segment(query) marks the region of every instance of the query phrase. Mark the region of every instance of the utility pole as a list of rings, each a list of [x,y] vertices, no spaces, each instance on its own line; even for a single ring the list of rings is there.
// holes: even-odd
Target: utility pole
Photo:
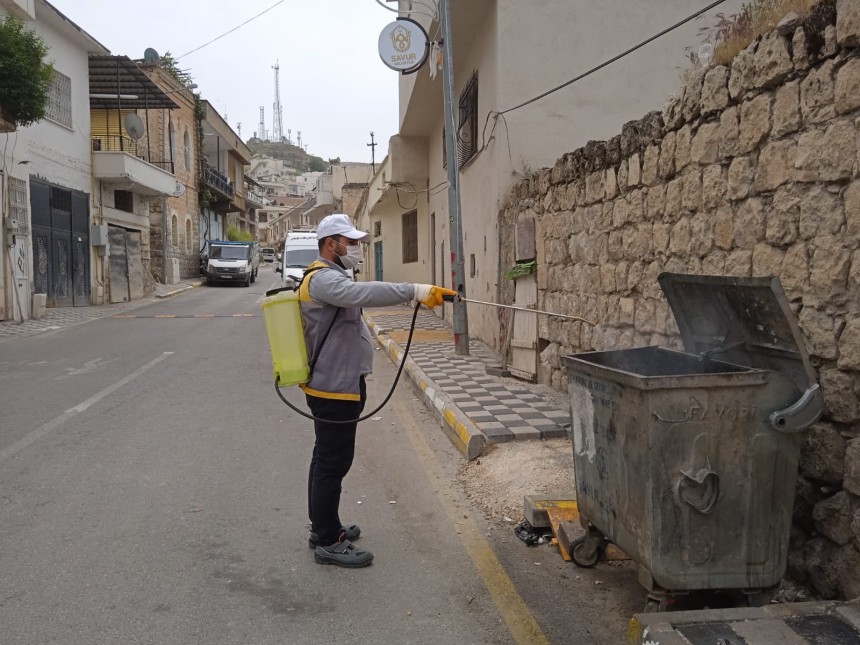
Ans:
[[[443,66],[444,114],[448,184],[449,220],[451,259],[452,287],[462,297],[466,297],[465,282],[465,270],[460,202],[458,154],[454,106],[454,81],[453,44],[450,0],[440,0],[439,8],[443,45]],[[455,354],[460,355],[469,355],[468,317],[465,303],[458,299],[453,304],[453,332],[455,344]]]
[[[375,143],[374,136],[375,136],[373,131],[371,131],[370,134],[371,139],[371,143],[365,145],[371,147],[372,161],[372,172],[375,176],[375,147],[379,144]]]

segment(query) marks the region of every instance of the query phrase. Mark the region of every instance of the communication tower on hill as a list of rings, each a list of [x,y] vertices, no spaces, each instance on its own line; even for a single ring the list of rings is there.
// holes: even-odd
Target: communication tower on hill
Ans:
[[[260,106],[259,110],[260,112],[260,119],[258,127],[258,135],[261,140],[267,140],[265,126],[265,121],[264,106]]]
[[[279,63],[277,59],[274,68],[274,95],[273,112],[272,141],[280,143],[284,140],[283,134],[282,109],[280,98],[279,82]]]

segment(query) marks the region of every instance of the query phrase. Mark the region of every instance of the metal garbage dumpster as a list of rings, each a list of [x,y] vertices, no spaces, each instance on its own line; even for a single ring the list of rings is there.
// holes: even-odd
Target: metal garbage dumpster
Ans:
[[[777,278],[741,278],[663,273],[657,278],[678,324],[686,353],[654,346],[574,354],[562,357],[568,373],[575,475],[580,516],[587,533],[572,545],[573,560],[581,566],[594,566],[608,542],[616,544],[639,565],[639,579],[653,600],[697,590],[743,590],[751,595],[778,584],[785,572],[802,431],[817,420],[823,409],[823,400],[791,309]]]

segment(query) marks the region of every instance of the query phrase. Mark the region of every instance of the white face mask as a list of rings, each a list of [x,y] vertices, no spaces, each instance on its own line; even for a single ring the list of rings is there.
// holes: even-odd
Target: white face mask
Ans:
[[[354,269],[360,263],[363,261],[363,255],[361,245],[348,246],[340,242],[339,245],[344,246],[348,252],[344,255],[338,255],[341,263],[345,269],[350,270]]]

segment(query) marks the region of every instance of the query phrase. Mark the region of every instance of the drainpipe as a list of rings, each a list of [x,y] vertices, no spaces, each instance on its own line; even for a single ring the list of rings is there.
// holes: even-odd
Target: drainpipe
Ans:
[[[167,252],[168,250],[168,233],[167,200],[166,196],[162,196],[162,276],[163,284],[167,284],[168,258]]]

